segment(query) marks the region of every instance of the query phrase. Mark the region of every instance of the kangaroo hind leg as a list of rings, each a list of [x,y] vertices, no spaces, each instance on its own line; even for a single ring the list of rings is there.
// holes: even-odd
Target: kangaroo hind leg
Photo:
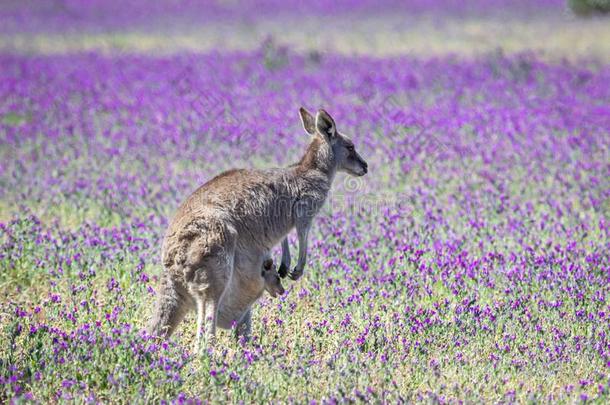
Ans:
[[[188,289],[190,294],[194,299],[197,312],[197,328],[195,344],[195,351],[198,352],[204,339],[206,347],[215,345],[215,337],[218,319],[218,311],[224,294],[227,289],[233,273],[235,244],[234,238],[228,238],[222,248],[214,249],[203,260],[200,267],[193,271],[193,275],[192,279],[188,284]]]
[[[218,308],[218,304],[211,299],[206,299],[205,294],[200,294],[195,298],[197,315],[197,328],[194,349],[194,353],[198,353],[202,346],[202,341],[203,339],[205,347],[215,345],[216,323]]]

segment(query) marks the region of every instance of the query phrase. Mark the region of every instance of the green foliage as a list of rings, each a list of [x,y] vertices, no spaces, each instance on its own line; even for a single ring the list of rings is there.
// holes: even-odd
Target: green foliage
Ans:
[[[581,15],[588,15],[595,14],[606,13],[610,12],[610,0],[568,0],[568,4],[574,13]]]

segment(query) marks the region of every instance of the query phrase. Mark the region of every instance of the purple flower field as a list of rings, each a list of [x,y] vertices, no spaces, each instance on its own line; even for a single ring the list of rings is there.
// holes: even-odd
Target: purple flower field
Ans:
[[[610,65],[595,60],[553,61],[534,53],[379,57],[343,55],[331,52],[297,52],[268,40],[255,49],[160,55],[90,52],[42,55],[0,51],[0,292],[5,297],[0,304],[0,401],[149,402],[382,402],[480,403],[610,401]],[[232,167],[272,167],[296,162],[309,142],[296,113],[301,105],[313,110],[324,106],[335,118],[340,130],[350,135],[369,166],[369,174],[358,179],[339,175],[328,201],[310,233],[310,255],[303,279],[285,282],[287,293],[277,300],[265,295],[254,309],[252,342],[236,342],[228,332],[220,332],[217,346],[199,357],[189,353],[196,326],[190,315],[169,342],[156,341],[142,332],[153,306],[160,266],[160,244],[169,218],[188,194],[213,176]],[[0,11],[0,17],[14,22],[27,10]],[[291,235],[291,250],[298,251],[295,235]],[[426,2],[414,1],[411,6],[424,9]],[[438,12],[435,1],[428,11]]]
[[[467,15],[472,14],[488,15],[508,12],[523,15],[552,11],[561,11],[567,8],[564,0],[538,0],[534,2],[527,0],[471,0],[466,2],[459,0],[341,0],[333,2],[326,0],[251,0],[246,2],[209,0],[160,0],[153,2],[142,0],[89,0],[85,2],[74,0],[38,0],[35,8],[26,1],[14,1],[0,8],[0,32],[8,33],[125,30],[136,28],[161,28],[165,25],[204,24],[220,20],[225,22],[238,21],[247,23],[266,18],[302,16],[303,15],[336,17],[346,14],[396,13],[413,14]]]

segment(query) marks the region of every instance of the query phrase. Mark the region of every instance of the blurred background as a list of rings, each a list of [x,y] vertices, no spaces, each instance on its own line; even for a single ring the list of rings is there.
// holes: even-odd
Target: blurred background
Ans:
[[[164,53],[182,50],[202,51],[214,49],[239,50],[256,48],[265,40],[270,38],[295,50],[328,51],[374,55],[408,54],[431,55],[442,53],[474,54],[501,48],[507,52],[538,51],[550,57],[568,57],[591,56],[610,59],[610,25],[607,19],[599,18],[610,10],[609,0],[430,0],[393,1],[353,0],[336,1],[256,0],[243,2],[230,0],[174,0],[144,1],[96,0],[88,1],[62,0],[4,0],[0,9],[0,48],[22,52],[57,52],[99,50],[112,51],[141,51]]]
[[[400,403],[610,403],[610,203],[610,0],[248,0],[0,0],[0,296],[0,402],[158,402],[187,403],[188,398],[223,402]],[[219,335],[220,356],[189,354],[195,324],[191,317],[167,345],[143,335],[161,272],[160,247],[170,218],[193,189],[229,167],[267,168],[296,162],[309,141],[296,114],[300,106],[329,111],[369,164],[369,175],[357,178],[340,175],[309,236],[310,251],[304,278],[284,281],[288,292],[279,300],[262,299],[256,307],[252,344],[237,344],[228,332]],[[289,236],[295,261],[297,238]]]

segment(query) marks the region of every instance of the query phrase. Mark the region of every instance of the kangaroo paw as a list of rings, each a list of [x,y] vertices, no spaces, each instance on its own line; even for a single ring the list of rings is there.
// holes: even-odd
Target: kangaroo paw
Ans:
[[[279,269],[278,268],[278,273],[281,278],[285,278],[288,274],[288,266],[287,266],[283,263],[281,263]]]
[[[303,274],[303,268],[301,268],[295,267],[291,273],[289,275],[290,278],[295,281],[299,279]]]

